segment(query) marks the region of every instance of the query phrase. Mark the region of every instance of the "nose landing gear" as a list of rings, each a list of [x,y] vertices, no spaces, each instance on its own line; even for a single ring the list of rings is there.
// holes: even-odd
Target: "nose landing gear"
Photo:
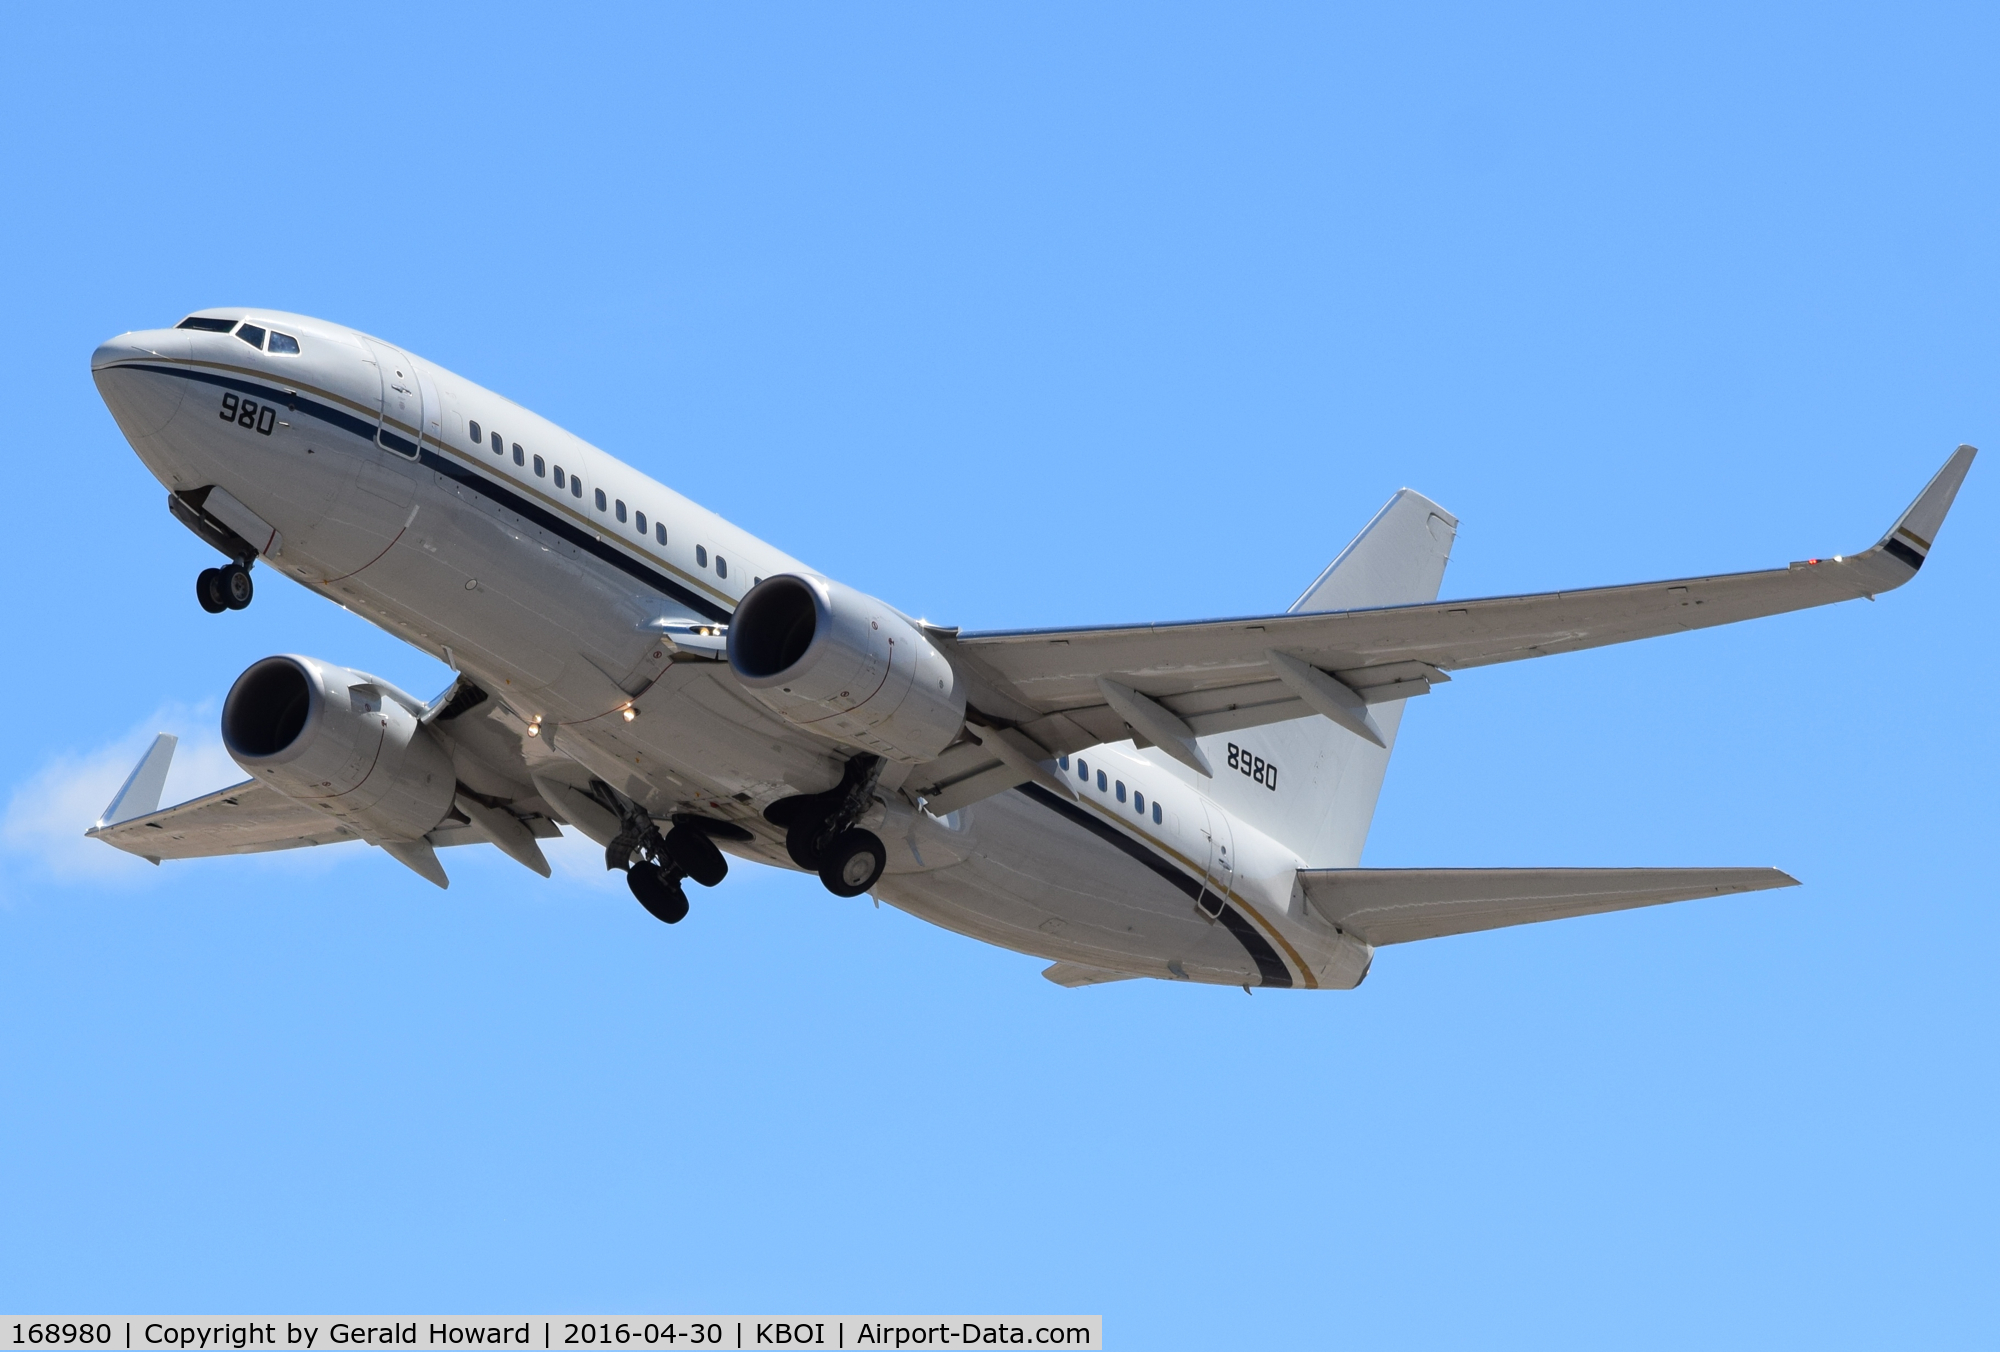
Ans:
[[[203,569],[197,578],[197,597],[202,608],[213,615],[226,610],[241,610],[249,605],[254,595],[254,586],[247,565],[233,562],[223,567]]]

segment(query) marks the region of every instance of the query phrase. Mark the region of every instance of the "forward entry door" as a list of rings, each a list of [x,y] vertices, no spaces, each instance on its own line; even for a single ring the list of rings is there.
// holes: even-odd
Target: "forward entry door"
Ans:
[[[419,374],[417,365],[400,349],[373,339],[364,339],[377,370],[380,388],[380,414],[378,420],[377,445],[414,460],[420,453],[420,434],[439,436],[440,409],[435,390]]]

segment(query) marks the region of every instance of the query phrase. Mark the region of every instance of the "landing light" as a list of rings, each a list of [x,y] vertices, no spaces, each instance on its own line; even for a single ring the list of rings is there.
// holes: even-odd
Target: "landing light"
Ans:
[[[629,706],[627,706],[621,710],[622,718],[628,723],[632,721],[636,718],[636,710]]]

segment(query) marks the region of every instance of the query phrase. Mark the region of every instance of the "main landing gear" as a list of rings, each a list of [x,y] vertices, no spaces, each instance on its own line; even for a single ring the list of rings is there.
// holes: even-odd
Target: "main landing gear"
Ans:
[[[870,805],[885,762],[878,756],[863,752],[848,761],[840,784],[828,792],[782,799],[765,810],[766,819],[786,829],[786,849],[793,862],[806,871],[817,873],[828,890],[841,898],[863,895],[878,882],[886,863],[886,849],[877,835],[856,825]]]
[[[624,828],[606,849],[607,869],[625,869],[629,888],[641,905],[661,922],[674,925],[686,917],[690,908],[681,880],[690,878],[705,888],[719,884],[729,871],[726,858],[706,833],[697,826],[684,822],[662,835],[650,817],[634,810],[626,814]]]
[[[233,562],[220,568],[203,569],[197,579],[197,598],[203,609],[212,615],[227,610],[241,610],[247,607],[253,598],[254,588],[248,565],[240,562]]]

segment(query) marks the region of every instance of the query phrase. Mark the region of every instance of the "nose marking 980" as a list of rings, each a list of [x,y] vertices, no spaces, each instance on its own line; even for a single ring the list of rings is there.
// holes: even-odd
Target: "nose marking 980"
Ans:
[[[248,399],[241,399],[234,393],[224,393],[219,418],[248,429],[252,429],[266,436],[271,435],[275,421],[275,410],[273,406]]]

